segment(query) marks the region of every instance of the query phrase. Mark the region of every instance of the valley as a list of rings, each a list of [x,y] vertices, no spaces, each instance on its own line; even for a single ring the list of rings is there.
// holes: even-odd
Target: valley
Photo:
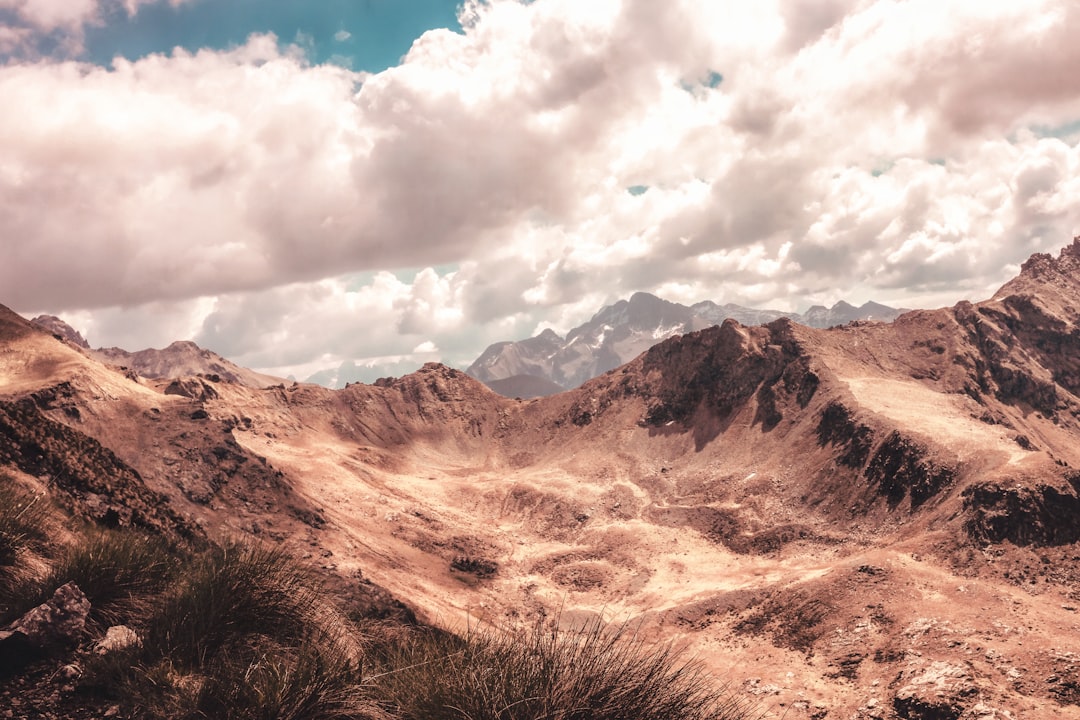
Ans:
[[[108,363],[4,310],[0,318],[0,460],[31,487],[47,487],[70,512],[93,519],[218,540],[242,536],[281,546],[336,579],[343,589],[383,601],[387,592],[423,621],[459,630],[476,623],[513,627],[543,619],[572,627],[594,619],[633,623],[641,636],[686,647],[721,680],[760,699],[776,718],[1080,718],[1080,358],[1080,244],[1079,240],[1056,257],[1034,256],[1016,279],[985,303],[905,314],[889,324],[861,321],[831,329],[808,328],[783,317],[758,327],[732,321],[670,339],[571,391],[530,401],[502,397],[462,372],[431,363],[413,375],[335,390],[297,383],[252,386],[207,375],[152,379]]]

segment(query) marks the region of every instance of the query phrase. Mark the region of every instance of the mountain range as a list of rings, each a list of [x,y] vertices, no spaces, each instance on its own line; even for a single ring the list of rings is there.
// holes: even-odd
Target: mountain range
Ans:
[[[719,305],[709,300],[688,306],[663,300],[651,294],[639,292],[624,300],[603,308],[587,322],[573,329],[564,338],[548,328],[536,336],[522,341],[497,343],[490,346],[466,370],[467,374],[480,380],[500,394],[528,399],[563,392],[628,362],[652,346],[671,337],[717,325],[730,318],[744,325],[758,325],[784,318],[812,327],[822,328],[863,320],[890,322],[905,311],[871,302],[855,307],[842,301],[829,308],[814,305],[804,314],[754,309],[732,304]]]
[[[241,367],[212,351],[201,348],[192,341],[176,341],[161,350],[151,348],[133,352],[115,347],[93,349],[81,334],[60,318],[49,315],[41,315],[31,319],[33,324],[85,351],[88,356],[130,372],[135,377],[140,376],[151,379],[175,378],[202,375],[255,388],[263,388],[286,382],[281,379]]]
[[[336,390],[305,384],[254,387],[219,374],[153,378],[103,360],[74,341],[0,308],[0,465],[20,483],[85,521],[221,542],[240,537],[286,549],[378,612],[465,630],[479,623],[513,628],[545,620],[572,626],[590,620],[633,622],[638,638],[689,647],[706,669],[783,718],[954,719],[1080,718],[1080,243],[1078,238],[1056,257],[1037,253],[990,300],[904,314],[892,321],[814,328],[782,317],[754,326],[734,319],[660,340],[625,363],[557,395],[527,400],[502,396],[463,372],[432,363],[409,375]],[[684,322],[677,308],[642,297],[601,311],[582,343],[630,353],[639,334]],[[552,332],[527,341],[557,353],[564,343]],[[615,331],[631,316],[645,318],[626,336]],[[569,374],[599,360],[580,353]],[[41,678],[60,677],[61,660]]]

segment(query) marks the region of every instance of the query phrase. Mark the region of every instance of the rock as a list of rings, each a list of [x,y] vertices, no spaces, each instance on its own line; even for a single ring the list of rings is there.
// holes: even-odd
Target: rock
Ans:
[[[81,666],[75,663],[70,663],[62,666],[57,672],[57,676],[68,682],[74,682],[81,678],[83,674],[83,670]]]
[[[898,717],[908,720],[959,720],[964,713],[969,701],[978,691],[970,670],[963,666],[938,661],[927,667],[918,667],[904,672],[906,683],[897,692],[893,700],[893,707]]]
[[[69,582],[56,590],[50,600],[34,608],[0,632],[0,675],[13,673],[38,658],[74,645],[78,642],[84,630],[91,605],[85,595],[74,582]]]
[[[992,707],[980,702],[970,708],[961,716],[961,720],[1015,720],[1015,716],[1011,713],[997,708]]]
[[[202,402],[215,399],[219,397],[218,392],[211,386],[202,380],[197,378],[183,378],[181,379],[175,379],[164,389],[164,394],[169,395],[176,395]]]
[[[7,630],[23,634],[34,644],[44,648],[70,646],[76,643],[84,630],[91,605],[89,600],[74,582],[69,582],[56,590],[50,600],[34,608],[10,625]]]
[[[96,653],[103,655],[112,652],[122,651],[128,648],[141,646],[142,642],[139,636],[130,628],[123,625],[111,626],[107,631],[105,637],[100,640],[96,646]]]

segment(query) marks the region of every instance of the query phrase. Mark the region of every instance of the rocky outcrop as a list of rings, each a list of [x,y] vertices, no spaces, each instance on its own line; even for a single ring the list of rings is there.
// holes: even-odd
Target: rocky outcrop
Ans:
[[[81,334],[65,322],[59,318],[51,315],[39,315],[31,320],[31,323],[52,334],[59,339],[64,340],[78,347],[85,349],[90,349],[90,345]]]
[[[75,583],[70,582],[57,589],[49,600],[33,609],[0,631],[0,676],[11,673],[39,658],[74,646],[82,637],[90,611],[91,603]]]
[[[164,393],[168,395],[177,395],[202,402],[218,398],[218,392],[207,382],[199,378],[188,378],[175,379],[165,388]]]
[[[966,526],[969,535],[981,544],[1007,542],[1023,546],[1051,546],[1064,545],[1080,541],[1080,474],[1073,473],[1065,476],[1062,482],[1053,485],[1043,482],[1032,484],[1017,482],[985,482],[966,488],[963,493],[964,507],[969,516]]]
[[[964,666],[939,661],[905,670],[900,678],[903,684],[894,696],[893,707],[898,717],[907,720],[959,720],[968,706],[973,704],[978,690],[970,669]]]
[[[1047,254],[1036,254],[1023,264],[1020,275],[1002,287],[990,301],[975,305],[966,302],[958,304],[953,311],[957,321],[965,330],[978,355],[974,360],[974,374],[980,390],[1004,402],[1025,404],[1047,416],[1052,416],[1062,410],[1076,411],[1076,396],[1080,394],[1080,311],[1075,301],[1080,291],[1080,238],[1076,238],[1056,259]]]
[[[643,422],[654,427],[670,422],[686,422],[700,408],[705,408],[724,419],[756,395],[758,400],[757,421],[765,431],[772,429],[784,415],[780,407],[788,401],[804,409],[817,390],[819,380],[812,370],[792,330],[790,320],[782,319],[763,327],[745,328],[730,319],[720,326],[686,336],[673,338],[653,348],[642,359],[640,368],[645,382],[636,391],[647,399],[648,410]]]

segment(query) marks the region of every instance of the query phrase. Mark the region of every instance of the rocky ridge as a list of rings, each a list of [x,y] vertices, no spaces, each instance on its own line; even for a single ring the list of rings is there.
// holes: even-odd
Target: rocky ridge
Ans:
[[[764,324],[783,318],[813,327],[827,327],[857,320],[892,321],[902,312],[870,301],[858,308],[842,301],[830,308],[816,305],[803,314],[746,308],[735,304],[719,305],[708,300],[689,307],[640,292],[630,298],[603,308],[586,323],[572,330],[563,338],[549,328],[527,340],[502,342],[489,346],[465,371],[504,395],[528,398],[548,395],[577,387],[588,380],[628,362],[645,350],[668,338],[720,324],[729,319],[744,325]]]
[[[199,375],[258,388],[284,383],[282,379],[260,373],[241,367],[212,351],[204,349],[191,341],[177,341],[162,349],[150,348],[133,352],[115,347],[93,349],[81,334],[61,319],[54,316],[42,315],[31,320],[32,324],[85,351],[87,355],[107,364],[117,366],[138,376],[154,379],[169,379],[188,376]]]

